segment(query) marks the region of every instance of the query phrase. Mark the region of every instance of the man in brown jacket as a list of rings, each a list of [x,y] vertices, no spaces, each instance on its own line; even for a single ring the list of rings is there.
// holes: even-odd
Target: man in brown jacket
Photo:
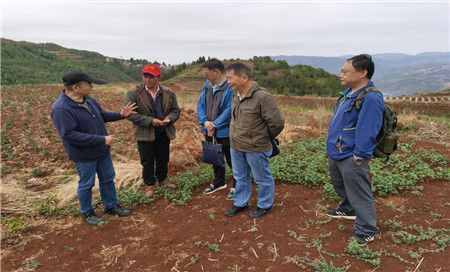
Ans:
[[[272,208],[274,201],[274,190],[275,184],[269,166],[269,158],[272,154],[272,147],[271,140],[279,135],[284,127],[284,120],[272,96],[251,79],[251,70],[245,65],[238,62],[230,65],[227,69],[227,78],[233,89],[237,91],[233,101],[231,117],[230,133],[231,155],[233,169],[233,175],[236,181],[236,188],[233,207],[226,212],[226,216],[234,216],[244,210],[248,207],[248,202],[251,198],[252,186],[251,182],[253,177],[258,187],[258,195],[257,208],[249,213],[250,218],[258,218],[268,213]]]
[[[170,148],[170,141],[174,139],[176,135],[174,124],[178,119],[180,114],[180,110],[177,103],[176,95],[168,88],[160,85],[159,81],[160,77],[160,67],[156,64],[145,65],[142,71],[143,84],[138,86],[127,94],[127,102],[135,103],[137,106],[136,114],[131,115],[128,119],[134,124],[136,130],[135,132],[141,163],[143,168],[142,173],[144,184],[148,186],[146,191],[148,196],[152,196],[154,192],[154,186],[157,180],[161,186],[167,177]]]

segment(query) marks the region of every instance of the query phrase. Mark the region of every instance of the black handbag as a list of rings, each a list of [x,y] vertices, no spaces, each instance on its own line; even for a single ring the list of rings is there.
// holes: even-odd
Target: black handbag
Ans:
[[[218,144],[215,137],[214,136],[212,142],[208,141],[202,141],[202,151],[203,149],[202,157],[202,161],[206,163],[221,167],[224,167],[225,165],[224,155],[223,150],[223,146],[222,144]]]
[[[269,127],[268,129],[268,133],[271,141],[272,147],[272,154],[268,157],[270,158],[274,157],[280,154],[280,150],[278,146],[279,144],[279,140],[275,138],[273,138],[270,132]]]
[[[272,154],[268,157],[270,158],[274,157],[280,154],[280,150],[278,146],[279,144],[279,140],[275,138],[276,139],[271,139],[272,149]]]

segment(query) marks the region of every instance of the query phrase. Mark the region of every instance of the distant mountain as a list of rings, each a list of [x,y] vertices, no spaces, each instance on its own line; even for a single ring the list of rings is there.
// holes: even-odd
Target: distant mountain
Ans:
[[[375,74],[373,79],[378,87],[384,92],[389,95],[411,95],[418,93],[435,92],[450,87],[450,52],[427,52],[415,55],[399,54],[393,53],[377,54],[373,55],[376,69]],[[334,74],[338,74],[342,65],[349,56],[331,57],[307,56],[284,56],[282,55],[273,57],[274,60],[285,60],[291,65],[304,64],[323,69]]]
[[[1,81],[1,85],[48,83],[60,83],[64,72],[71,70],[81,70],[95,77],[111,82],[132,82],[141,80],[140,69],[149,61],[131,58],[129,60],[104,56],[96,52],[82,50],[70,49],[51,43],[34,43],[22,41],[19,42],[1,38]],[[260,84],[275,93],[289,95],[298,95],[311,94],[325,96],[338,94],[339,89],[339,82],[336,76],[329,73],[324,70],[305,65],[290,65],[285,61],[275,61],[270,57],[255,57],[252,59],[243,61],[254,68],[255,78]],[[162,64],[162,80],[173,79],[172,82],[182,81],[185,86],[196,86],[201,85],[204,79],[200,72],[200,67],[207,59],[203,56],[190,63],[183,63],[179,65],[168,65]],[[226,64],[234,60],[225,60]]]
[[[66,71],[73,70],[81,70],[99,78],[112,82],[131,82],[140,80],[140,72],[141,66],[149,62],[147,60],[133,59],[123,59],[107,57],[95,52],[65,48],[56,44],[50,43],[34,43],[21,41],[19,42],[7,39],[1,38],[1,85],[16,84],[57,83],[61,82],[61,77]]]

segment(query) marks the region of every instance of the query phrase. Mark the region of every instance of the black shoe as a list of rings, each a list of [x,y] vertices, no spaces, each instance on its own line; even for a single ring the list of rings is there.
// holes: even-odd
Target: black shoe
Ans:
[[[367,235],[362,235],[354,234],[354,237],[358,243],[358,244],[362,245],[366,245],[370,242],[374,241],[375,238],[375,234]]]
[[[105,213],[108,214],[112,215],[116,215],[120,217],[125,217],[130,215],[131,214],[131,210],[124,208],[123,208],[118,205],[114,208],[105,210]]]
[[[233,205],[230,209],[226,211],[225,215],[229,217],[231,217],[235,216],[241,212],[247,209],[248,207],[248,205],[242,207],[238,207]]]
[[[90,225],[96,226],[103,225],[105,222],[95,214],[96,213],[92,211],[85,214],[82,214],[86,223]]]
[[[252,218],[259,218],[265,215],[271,211],[272,207],[266,208],[265,209],[257,207],[255,210],[249,212],[249,217]]]
[[[339,208],[334,208],[336,209],[331,209],[327,212],[327,216],[334,218],[341,218],[349,220],[355,220],[356,218],[355,212],[354,211],[350,212],[347,212]]]
[[[226,184],[222,185],[219,185],[217,186],[213,184],[209,184],[211,185],[209,187],[205,189],[203,193],[209,195],[207,194],[211,194],[213,193],[227,188],[227,185]]]

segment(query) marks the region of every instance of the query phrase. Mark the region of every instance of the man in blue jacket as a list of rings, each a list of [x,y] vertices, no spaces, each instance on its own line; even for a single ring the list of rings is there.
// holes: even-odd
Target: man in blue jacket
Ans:
[[[108,135],[104,122],[118,121],[125,118],[134,113],[135,105],[129,104],[122,108],[121,113],[104,111],[96,101],[88,95],[92,90],[92,83],[99,84],[105,84],[106,82],[94,79],[84,73],[78,72],[69,72],[62,77],[65,88],[52,106],[51,116],[55,127],[63,141],[64,148],[70,159],[74,161],[79,175],[78,195],[80,204],[80,211],[88,224],[93,225],[103,224],[104,222],[101,218],[97,217],[91,203],[92,199],[92,189],[94,185],[96,173],[99,179],[100,193],[105,209],[105,213],[120,216],[126,216],[130,214],[129,210],[121,207],[118,203],[114,181],[115,174],[110,152],[110,147],[114,139],[112,135]]]
[[[214,58],[208,60],[202,67],[202,71],[207,79],[201,91],[197,106],[198,120],[207,141],[212,141],[214,136],[218,143],[223,145],[223,152],[229,167],[232,168],[230,152],[229,129],[231,117],[231,109],[233,97],[233,91],[225,76],[225,65],[219,60]],[[213,165],[214,175],[214,179],[210,185],[203,193],[210,194],[226,188],[225,175],[225,167]],[[233,183],[227,198],[232,198],[234,193],[235,182],[233,178]]]
[[[374,64],[370,55],[362,54],[348,59],[342,67],[340,74],[341,84],[347,88],[337,104],[334,115],[330,123],[327,141],[327,152],[329,160],[329,168],[331,179],[337,194],[341,197],[342,201],[338,207],[329,211],[328,216],[335,218],[340,218],[356,220],[353,229],[354,235],[359,243],[366,244],[374,239],[377,232],[375,206],[371,183],[369,176],[369,164],[376,146],[377,138],[383,123],[384,101],[381,93],[370,91],[359,100],[357,96],[375,86],[371,81],[375,69]]]

